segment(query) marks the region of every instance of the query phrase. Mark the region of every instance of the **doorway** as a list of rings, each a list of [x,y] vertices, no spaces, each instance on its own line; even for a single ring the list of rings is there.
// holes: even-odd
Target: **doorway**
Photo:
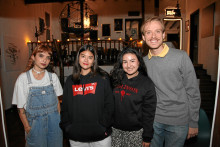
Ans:
[[[190,23],[191,21],[190,26],[190,57],[193,63],[194,64],[198,64],[198,45],[199,33],[198,35],[199,31],[199,10],[196,11],[190,15]]]
[[[164,18],[163,20],[165,28],[165,33],[166,31],[165,36],[166,34],[165,39],[165,43],[170,47],[178,49],[182,49],[182,19],[178,18]]]

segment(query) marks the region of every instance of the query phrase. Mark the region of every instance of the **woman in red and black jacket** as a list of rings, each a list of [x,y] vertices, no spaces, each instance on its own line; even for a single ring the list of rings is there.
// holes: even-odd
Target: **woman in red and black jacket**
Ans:
[[[75,64],[73,67],[73,74],[68,77],[65,83],[64,89],[62,106],[61,113],[61,121],[60,125],[65,135],[70,139],[70,143],[71,147],[78,146],[96,146],[102,144],[101,146],[106,147],[111,147],[111,127],[113,120],[113,116],[114,106],[112,90],[109,81],[108,74],[99,68],[98,69],[96,54],[95,49],[90,45],[83,45],[78,52]]]
[[[113,91],[115,107],[114,120],[112,138],[112,146],[115,147],[125,146],[128,147],[149,147],[151,140],[153,136],[153,123],[155,114],[156,106],[156,95],[154,85],[150,78],[148,77],[146,68],[143,59],[139,53],[135,49],[127,48],[122,51],[119,55],[116,63],[111,73],[111,79],[114,88]]]

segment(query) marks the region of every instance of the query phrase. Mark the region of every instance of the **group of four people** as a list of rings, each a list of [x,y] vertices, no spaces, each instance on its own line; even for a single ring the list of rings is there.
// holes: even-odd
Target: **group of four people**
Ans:
[[[51,70],[50,65],[52,50],[46,46],[43,45],[36,47],[31,56],[26,69],[18,78],[16,82],[13,97],[13,104],[17,105],[20,118],[24,126],[26,138],[26,145],[29,147],[62,147],[62,133],[69,139],[71,147],[150,147],[183,147],[186,138],[190,138],[198,135],[198,122],[200,102],[200,94],[196,76],[193,66],[187,54],[183,51],[170,48],[162,42],[165,37],[164,25],[160,18],[153,17],[144,22],[141,29],[143,39],[150,48],[148,55],[143,58],[136,50],[129,48],[122,50],[118,56],[117,61],[109,75],[97,66],[97,56],[94,47],[87,45],[82,46],[78,52],[75,64],[73,66],[73,74],[68,77],[65,83],[63,92],[58,77]],[[61,109],[57,98],[63,94],[62,104]]]

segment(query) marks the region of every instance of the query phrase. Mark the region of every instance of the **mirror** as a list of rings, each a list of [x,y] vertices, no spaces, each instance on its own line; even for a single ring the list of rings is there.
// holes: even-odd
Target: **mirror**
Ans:
[[[182,19],[166,18],[164,18],[163,21],[164,21],[165,29],[165,42],[169,47],[173,47],[181,50],[182,48]]]

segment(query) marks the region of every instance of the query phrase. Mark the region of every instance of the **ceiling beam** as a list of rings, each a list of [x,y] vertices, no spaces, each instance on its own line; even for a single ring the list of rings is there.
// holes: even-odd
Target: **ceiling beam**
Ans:
[[[145,20],[145,0],[142,0],[142,24]]]
[[[62,2],[75,1],[85,1],[83,0],[24,0],[25,4],[32,4],[43,3],[47,3],[58,2]]]
[[[178,21],[173,21],[173,22],[169,29],[173,29],[177,22]]]
[[[155,8],[154,13],[155,16],[159,16],[159,0],[154,0],[154,4]]]

